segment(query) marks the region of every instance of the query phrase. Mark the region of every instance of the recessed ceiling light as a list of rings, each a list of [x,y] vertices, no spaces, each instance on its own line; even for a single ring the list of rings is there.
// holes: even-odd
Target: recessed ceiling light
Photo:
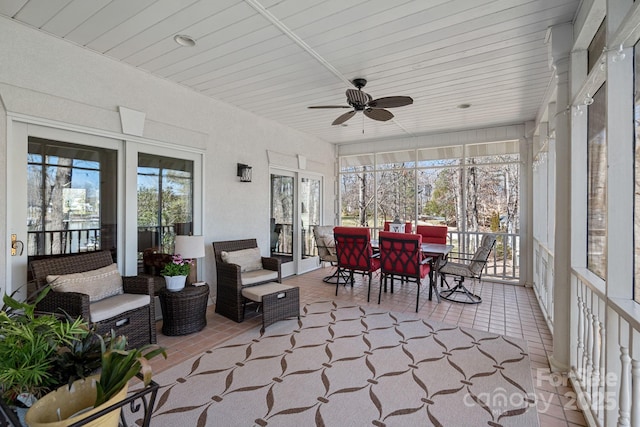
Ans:
[[[457,108],[460,109],[467,109],[471,107],[471,104],[467,103],[465,103],[457,105]]]
[[[174,36],[174,41],[178,44],[182,46],[188,47],[192,47],[196,44],[195,40],[191,37],[187,35],[183,35],[179,34],[179,35]]]

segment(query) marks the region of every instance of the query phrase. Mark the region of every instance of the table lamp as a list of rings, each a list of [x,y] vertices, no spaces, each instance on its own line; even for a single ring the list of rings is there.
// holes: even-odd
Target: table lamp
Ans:
[[[183,259],[189,259],[193,261],[188,278],[188,283],[192,284],[197,282],[197,258],[201,258],[205,256],[204,241],[204,237],[200,235],[199,236],[185,235],[177,235],[175,238],[174,254],[180,254]]]

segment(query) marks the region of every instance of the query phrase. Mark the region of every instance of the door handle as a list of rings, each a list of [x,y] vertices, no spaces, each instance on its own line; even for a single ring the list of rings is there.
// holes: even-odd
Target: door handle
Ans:
[[[17,240],[17,235],[15,234],[11,234],[11,256],[17,256],[15,255],[21,256],[23,252],[24,248],[24,244],[21,240]],[[18,252],[18,247],[19,249],[19,255]]]

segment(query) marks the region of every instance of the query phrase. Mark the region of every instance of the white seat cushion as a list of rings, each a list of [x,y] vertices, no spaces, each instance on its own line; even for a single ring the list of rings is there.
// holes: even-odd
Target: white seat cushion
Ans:
[[[125,293],[107,298],[101,300],[90,304],[91,322],[99,322],[116,316],[124,312],[145,306],[150,304],[150,296],[143,294],[129,294]]]
[[[257,270],[241,273],[242,286],[268,281],[275,280],[279,279],[278,278],[278,272],[276,271],[261,269],[262,270]]]
[[[294,288],[293,286],[286,285],[279,283],[272,283],[274,282],[260,285],[252,286],[243,288],[241,292],[244,297],[253,301],[258,302],[262,302],[262,297],[274,293],[284,291]]]

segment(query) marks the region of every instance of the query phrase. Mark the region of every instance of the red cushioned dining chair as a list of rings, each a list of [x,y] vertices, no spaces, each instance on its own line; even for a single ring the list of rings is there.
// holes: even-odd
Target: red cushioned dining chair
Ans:
[[[416,233],[422,235],[422,243],[441,244],[447,244],[448,231],[448,227],[445,225],[418,225],[416,228]],[[439,266],[441,267],[448,261],[445,259],[440,259]],[[430,279],[434,281],[433,270],[430,274]]]
[[[416,229],[416,233],[422,235],[422,243],[447,244],[448,228],[446,225],[442,226],[438,225],[418,225]]]
[[[380,231],[379,236],[379,244],[381,271],[379,296],[378,303],[380,303],[383,284],[386,292],[387,286],[387,279],[391,277],[391,293],[393,293],[393,284],[394,276],[398,276],[407,281],[415,281],[417,285],[416,312],[418,312],[421,282],[430,273],[432,257],[423,257],[421,248],[422,242],[422,236],[418,234],[397,233]],[[433,284],[430,276],[430,286]]]
[[[334,228],[334,240],[335,240],[338,268],[342,274],[339,274],[336,286],[336,296],[337,296],[341,278],[348,272],[348,279],[345,279],[344,286],[350,281],[352,288],[354,281],[354,272],[365,274],[369,277],[367,302],[370,298],[370,293],[372,273],[380,269],[380,262],[378,258],[378,254],[373,255],[370,239],[370,232],[369,228],[361,227],[341,227],[339,226]]]

